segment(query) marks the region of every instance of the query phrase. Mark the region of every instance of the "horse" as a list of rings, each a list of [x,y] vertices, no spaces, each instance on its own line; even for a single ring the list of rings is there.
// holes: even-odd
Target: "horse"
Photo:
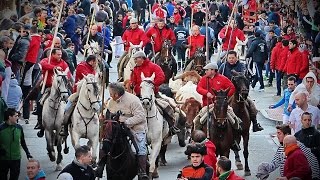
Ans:
[[[186,71],[190,71],[195,70],[199,75],[203,76],[205,72],[204,73],[203,67],[205,66],[206,62],[206,57],[204,52],[204,48],[198,47],[197,47],[193,57],[193,59],[187,66],[185,70]]]
[[[216,146],[216,155],[219,156],[224,156],[229,157],[231,147],[233,143],[234,139],[233,131],[232,128],[231,124],[228,120],[227,117],[228,101],[228,97],[227,95],[230,89],[229,88],[225,90],[221,90],[217,91],[213,89],[213,91],[216,96],[215,97],[214,109],[209,119],[209,128],[205,127],[203,127],[203,131],[210,135],[209,136],[210,141],[214,142]],[[209,132],[206,132],[208,128]]]
[[[155,63],[160,66],[163,71],[165,75],[165,82],[163,83],[169,83],[169,79],[175,75],[176,73],[177,75],[177,64],[175,59],[171,52],[172,48],[172,44],[171,41],[166,39],[163,43],[162,46],[162,48],[160,52],[154,59],[155,59]]]
[[[133,45],[131,42],[129,43],[130,45],[128,53],[124,58],[123,56],[123,68],[124,66],[123,75],[123,81],[130,79],[131,75],[131,73],[136,65],[133,58],[132,59],[132,55],[139,51],[142,51],[142,47],[143,43],[141,40],[140,44],[136,45]],[[119,69],[118,70],[119,72]]]
[[[109,137],[106,137],[108,144],[106,169],[107,175],[107,180],[132,180],[138,173],[138,166],[135,155],[131,148],[131,145],[128,139],[128,136],[131,141],[131,143],[135,143],[134,138],[129,128],[124,125],[124,123],[119,123],[119,118],[121,113],[119,112],[112,114],[107,110],[106,116],[107,122],[110,126],[108,134]]]
[[[168,135],[169,129],[168,123],[166,122],[156,106],[155,102],[154,83],[155,74],[153,73],[151,77],[145,77],[143,73],[141,73],[141,77],[142,81],[140,86],[141,92],[141,101],[144,108],[146,112],[147,118],[147,127],[148,125],[147,140],[149,144],[151,144],[152,149],[150,157],[150,161],[149,178],[155,178],[159,176],[157,170],[156,164],[156,160],[159,154],[161,147],[163,141],[165,141],[164,138]]]
[[[95,166],[97,155],[97,151],[99,140],[99,124],[98,113],[100,109],[100,90],[99,85],[96,79],[95,75],[89,74],[77,83],[79,93],[79,97],[74,110],[71,117],[71,124],[69,130],[71,135],[72,143],[73,147],[78,147],[80,138],[85,138],[89,139],[88,146],[92,147],[92,162]]]
[[[56,170],[58,171],[62,170],[61,162],[63,158],[61,153],[63,140],[63,137],[58,134],[61,130],[64,119],[64,110],[66,105],[66,101],[69,96],[67,85],[68,81],[66,72],[61,72],[55,68],[53,78],[53,79],[49,97],[44,101],[43,106],[43,110],[42,117],[45,135],[47,143],[47,149],[49,158],[52,162],[56,160],[56,165],[57,163]],[[57,161],[56,159],[54,147],[56,144],[58,154]],[[64,151],[66,155],[68,152],[66,141],[65,142],[65,147]]]
[[[247,52],[247,45],[248,39],[244,40],[246,41],[240,41],[237,37],[236,39],[237,43],[236,44],[234,48],[234,49],[237,53],[237,58],[242,61],[245,61],[245,59]]]
[[[243,149],[244,147],[243,153],[245,160],[245,176],[249,176],[251,175],[250,170],[248,163],[248,154],[249,156],[248,147],[249,137],[250,133],[249,133],[251,123],[250,118],[249,112],[247,106],[247,98],[249,94],[249,82],[248,78],[244,75],[236,72],[232,72],[233,75],[231,81],[232,79],[233,84],[235,85],[236,91],[232,98],[229,99],[230,104],[233,109],[234,113],[242,120],[242,130],[236,137],[237,142],[240,143],[241,139],[241,135],[243,139]],[[234,151],[235,155],[236,165],[239,170],[243,170],[243,164],[242,166],[238,151]]]

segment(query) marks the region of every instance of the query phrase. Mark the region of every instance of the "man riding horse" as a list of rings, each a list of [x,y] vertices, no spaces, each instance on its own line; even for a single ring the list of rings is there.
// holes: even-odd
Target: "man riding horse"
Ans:
[[[38,97],[37,105],[37,109],[38,121],[34,129],[40,129],[40,136],[38,137],[42,137],[44,134],[44,129],[42,123],[42,107],[43,103],[49,95],[52,84],[54,69],[64,71],[68,68],[68,64],[60,57],[62,57],[62,53],[61,49],[55,48],[53,48],[50,60],[48,59],[50,58],[45,58],[40,61],[40,64],[42,68],[42,73],[44,77],[47,72],[47,78],[45,82],[45,88],[46,88],[43,95],[40,93]],[[70,71],[69,74],[70,76]]]
[[[201,119],[206,116],[205,115],[208,111],[212,112],[214,107],[210,104],[215,104],[215,94],[213,90],[217,91],[229,89],[228,96],[229,97],[231,97],[235,92],[235,87],[231,81],[226,77],[218,73],[218,65],[215,63],[208,63],[204,68],[206,71],[206,75],[201,78],[197,86],[197,92],[202,95],[203,107],[196,118],[194,120],[194,129],[198,130],[202,130],[203,126],[203,122]],[[228,108],[228,119],[232,125],[232,126],[235,130],[239,130],[240,128],[240,119],[236,117],[231,108]],[[233,143],[232,149],[240,149],[240,147],[238,143],[234,140],[234,145]],[[208,105],[210,110],[208,110]]]
[[[162,98],[158,95],[159,87],[160,85],[164,83],[165,79],[165,77],[164,73],[160,67],[156,64],[153,63],[148,59],[143,51],[138,51],[133,55],[134,61],[135,59],[136,66],[133,70],[132,74],[131,75],[131,80],[132,86],[136,95],[140,98],[140,85],[142,81],[141,76],[141,72],[142,74],[143,72],[146,77],[151,77],[154,72],[155,74],[154,85],[155,89],[154,90],[157,98]],[[163,113],[164,118],[165,118],[169,125],[171,134],[175,134],[179,132],[179,130],[174,124],[175,119],[174,118],[174,112],[173,108],[169,105],[162,111]]]
[[[142,41],[143,43],[141,48],[143,48],[146,44],[148,42],[148,38],[146,37],[145,32],[141,29],[140,29],[138,25],[138,21],[136,18],[132,18],[131,20],[130,18],[130,26],[129,28],[125,30],[124,34],[122,35],[122,39],[124,43],[125,49],[123,54],[120,58],[117,66],[118,68],[118,82],[123,81],[123,70],[127,61],[129,60],[128,53],[130,47],[130,43],[132,43],[134,45],[139,45]]]
[[[91,42],[95,42],[98,43],[99,47],[102,47],[103,42],[103,38],[98,34],[98,26],[96,25],[92,25],[92,26],[89,33],[90,33],[89,37],[88,34],[85,35],[82,41],[82,45],[85,46],[82,48],[86,49],[89,49],[90,47]],[[87,52],[83,55],[86,57],[88,52],[86,51],[84,52]],[[87,43],[88,40],[88,45]]]
[[[76,69],[75,82],[76,83],[83,79],[86,75],[91,74],[96,74],[95,68],[97,64],[97,59],[95,55],[89,55],[86,60],[78,64],[77,68]],[[75,83],[74,87],[73,92],[74,92],[68,99],[68,101],[65,110],[64,117],[66,118],[64,122],[68,122],[68,124],[64,125],[64,127],[60,133],[61,136],[68,136],[68,125],[70,122],[70,117],[73,112],[74,109],[78,99],[79,93],[77,90],[77,85]]]
[[[229,79],[231,80],[232,76],[232,71],[233,71],[244,74],[247,69],[245,65],[237,59],[237,53],[234,51],[229,51],[227,55],[227,62],[226,62],[221,65],[219,69],[219,73],[225,76]],[[258,110],[257,110],[255,105],[251,99],[247,98],[247,104],[250,116],[250,120],[252,121],[253,125],[253,132],[255,132],[263,130],[263,129],[259,123],[257,123],[257,119],[256,118]]]

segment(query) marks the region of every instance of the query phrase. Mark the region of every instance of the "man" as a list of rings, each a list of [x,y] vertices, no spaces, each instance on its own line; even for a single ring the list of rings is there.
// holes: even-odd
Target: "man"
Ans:
[[[130,18],[130,28],[126,29],[122,36],[122,40],[124,43],[124,47],[125,47],[123,55],[120,58],[117,66],[118,68],[118,77],[119,77],[118,81],[122,81],[123,79],[123,70],[126,63],[129,59],[126,57],[128,53],[130,47],[130,43],[134,45],[138,45],[142,42],[142,48],[147,44],[148,40],[143,30],[139,28],[138,24],[138,20],[136,18],[132,18],[131,20]]]
[[[195,143],[195,144],[191,144],[187,146],[187,150],[185,152],[186,155],[190,156],[191,161],[191,165],[188,165],[183,168],[181,174],[177,179],[180,180],[196,179],[211,180],[213,176],[213,168],[204,163],[204,155],[206,155],[207,154],[205,144]]]
[[[200,26],[201,26],[205,18],[206,14],[206,13],[202,11],[202,7],[199,3],[197,6],[196,4],[196,9],[194,13],[193,14],[193,20],[195,24],[195,25]]]
[[[271,51],[270,49],[270,58],[269,56],[270,64],[270,70],[274,72],[276,76],[276,80],[277,96],[281,96],[281,81],[283,74],[282,70],[281,69],[281,58],[280,54],[283,50],[284,52],[284,47],[282,44],[282,37],[277,37],[277,42],[275,46]]]
[[[286,136],[291,134],[291,130],[289,126],[290,125],[284,124],[280,125],[276,125],[277,132],[277,137],[280,144],[271,162],[270,163],[266,162],[260,163],[258,167],[257,178],[267,178],[271,172],[275,171],[278,167],[280,171],[280,176],[284,176],[284,166],[286,157],[285,154],[284,150],[283,141]],[[320,175],[319,164],[316,158],[312,153],[310,149],[304,146],[302,143],[298,142],[298,144],[301,150],[302,150],[308,161],[309,166],[311,167],[312,173],[312,178],[315,179],[319,179]]]
[[[61,130],[60,135],[63,136],[68,136],[68,126],[70,119],[71,114],[72,114],[77,101],[78,100],[79,92],[77,89],[77,87],[76,83],[83,79],[84,77],[85,76],[89,74],[95,74],[95,68],[97,64],[97,60],[95,55],[89,55],[86,60],[78,64],[77,69],[76,67],[75,83],[73,91],[74,92],[68,99],[68,100],[67,104],[65,108],[64,117],[66,118],[64,122],[68,122],[68,124],[64,126]]]
[[[227,62],[223,63],[220,67],[218,72],[222,75],[226,76],[227,78],[231,80],[232,76],[232,71],[233,71],[244,74],[246,70],[247,70],[245,65],[237,59],[237,53],[234,51],[232,50],[228,52],[227,57]],[[247,100],[247,107],[249,111],[250,119],[252,121],[253,125],[253,132],[255,132],[263,130],[263,129],[259,123],[257,123],[257,116],[258,110],[257,110],[255,105],[251,99],[249,97]]]
[[[309,165],[306,157],[301,150],[297,143],[296,139],[293,135],[289,135],[285,137],[283,141],[285,154],[287,157],[285,161],[284,170],[284,176],[276,179],[279,180],[286,180],[295,177],[305,180],[313,179],[312,178],[311,173],[311,169]]]
[[[29,159],[27,163],[27,175],[26,180],[44,180],[46,179],[46,175],[44,171],[40,168],[40,162],[37,160],[33,159]]]
[[[289,43],[289,48],[290,52],[287,59],[286,64],[286,71],[288,76],[295,76],[297,80],[297,84],[300,84],[302,80],[300,79],[299,78],[301,65],[302,57],[302,53],[299,51],[298,46],[298,42],[295,40],[290,40]]]
[[[266,41],[264,40],[259,31],[258,31],[254,33],[255,38],[249,48],[246,58],[248,58],[252,57],[253,62],[255,67],[256,67],[256,74],[254,77],[254,79],[251,85],[253,89],[258,81],[259,81],[260,85],[260,87],[258,91],[260,92],[264,91],[264,86],[263,77],[262,73],[263,67],[265,63],[268,59],[268,50]]]
[[[311,149],[311,152],[315,155],[318,160],[319,163],[320,161],[320,132],[311,124],[312,120],[312,114],[308,112],[304,112],[301,116],[302,129],[299,131],[295,133],[295,137],[307,147]]]
[[[94,25],[91,26],[90,32],[87,33],[82,40],[82,44],[84,48],[85,49],[89,49],[90,47],[91,42],[97,42],[99,46],[99,48],[101,48],[103,43],[103,39],[100,35],[99,33],[98,35],[98,26],[94,24]],[[87,54],[88,53],[83,54],[86,56]],[[87,44],[87,40],[89,38],[88,42]],[[88,33],[90,33],[89,35],[88,37]]]
[[[10,180],[17,180],[19,179],[21,159],[21,147],[23,148],[26,154],[28,159],[32,157],[28,149],[25,141],[23,129],[21,125],[17,124],[18,117],[18,112],[14,109],[9,108],[5,111],[4,115],[5,123],[0,124],[0,179],[6,180],[10,169]]]
[[[192,60],[197,48],[204,48],[204,52],[205,50],[206,40],[205,36],[200,34],[200,27],[198,25],[194,25],[193,27],[192,25],[192,35],[188,37],[187,38],[187,43],[186,47],[190,50],[188,54],[188,61],[186,63],[186,67],[191,62],[191,58]]]
[[[267,71],[269,71],[268,87],[272,87],[272,83],[274,76],[275,78],[275,74],[274,70],[272,70],[270,66],[271,62],[271,55],[272,51],[275,46],[277,42],[277,38],[275,34],[274,30],[270,30],[268,33],[269,37],[270,37],[268,41],[266,41],[267,43],[267,47],[269,51],[268,54],[268,62],[266,66]]]
[[[74,180],[93,180],[95,179],[94,172],[91,166],[90,166],[92,158],[92,155],[89,147],[85,145],[84,145],[75,149],[75,159],[72,163],[68,165],[62,170],[58,176],[58,180],[59,178],[59,176],[63,173],[68,173],[71,175]]]
[[[45,84],[46,89],[44,94],[43,95],[39,94],[37,104],[37,108],[38,122],[34,129],[40,129],[41,134],[40,138],[41,137],[43,136],[43,132],[44,130],[42,124],[42,104],[49,95],[50,91],[50,87],[52,86],[52,82],[54,73],[54,69],[58,69],[59,70],[64,71],[68,68],[68,64],[62,59],[62,53],[61,49],[54,48],[53,50],[52,48],[52,56],[51,54],[50,64],[48,58],[45,58],[40,61],[40,64],[42,68],[42,73],[44,77],[46,73],[48,73],[47,78]],[[41,103],[40,101],[41,98]]]
[[[308,92],[308,103],[313,106],[317,106],[320,107],[319,105],[320,103],[320,87],[317,83],[317,79],[316,75],[312,72],[309,72],[303,79],[302,83],[298,85],[291,95],[290,98],[289,103],[289,107],[290,112],[292,109],[291,105],[292,105],[294,101],[294,97],[297,93],[302,92]]]
[[[237,176],[233,170],[231,170],[231,162],[227,157],[223,156],[222,156],[218,159],[216,172],[217,174],[217,178],[216,176],[215,180],[244,180],[244,178]]]
[[[114,114],[121,110],[121,114],[119,118],[119,121],[125,124],[131,131],[134,137],[134,140],[137,145],[138,149],[138,153],[137,155],[139,168],[139,172],[138,177],[144,179],[148,179],[146,172],[147,156],[146,137],[147,127],[147,123],[145,111],[138,97],[130,93],[126,92],[124,88],[121,84],[117,83],[110,83],[109,86],[109,91],[111,99],[108,101],[107,110]],[[106,162],[106,157],[103,157],[99,163],[99,169],[98,174],[102,177],[103,168]],[[108,154],[110,146],[108,140],[105,140],[103,149],[105,154]]]
[[[135,93],[139,98],[140,94],[140,85],[142,81],[141,78],[141,73],[143,72],[145,77],[151,77],[153,73],[155,73],[154,86],[154,91],[156,95],[156,97],[159,97],[158,93],[159,91],[159,86],[164,83],[165,79],[165,77],[164,73],[160,67],[156,64],[153,63],[148,59],[143,51],[137,51],[133,56],[136,65],[133,70],[131,76],[130,80],[132,84]],[[170,128],[170,132],[173,134],[179,132],[179,129],[174,126],[174,116],[168,115],[172,113],[170,108],[170,112],[166,111],[163,111],[164,118],[168,123]]]
[[[295,133],[301,130],[302,126],[300,117],[304,112],[308,112],[312,114],[312,126],[313,124],[316,128],[319,124],[320,120],[320,110],[316,107],[308,104],[307,99],[307,94],[304,92],[300,92],[295,95],[295,102],[297,106],[296,108],[292,110],[291,115],[290,113],[289,121]]]
[[[177,41],[175,46],[176,48],[178,58],[178,62],[180,62],[183,64],[178,64],[178,67],[184,67],[185,57],[185,48],[183,46],[183,41],[184,43],[189,35],[189,34],[188,30],[183,26],[183,22],[184,21],[180,20],[177,27],[174,29],[174,33],[176,37]]]

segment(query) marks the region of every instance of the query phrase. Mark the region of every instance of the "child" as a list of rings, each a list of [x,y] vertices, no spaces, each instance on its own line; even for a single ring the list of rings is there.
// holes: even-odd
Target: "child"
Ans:
[[[287,124],[289,123],[289,119],[290,113],[287,108],[288,108],[289,102],[289,101],[291,94],[294,90],[296,86],[296,78],[292,76],[288,78],[287,82],[288,88],[284,90],[284,95],[282,99],[274,105],[269,106],[270,109],[273,109],[278,107],[284,104],[283,120],[283,124]],[[295,108],[295,104],[293,104],[292,108]]]

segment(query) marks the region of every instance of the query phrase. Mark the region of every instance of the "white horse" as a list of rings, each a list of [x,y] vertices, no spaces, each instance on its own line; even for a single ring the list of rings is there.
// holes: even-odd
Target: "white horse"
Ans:
[[[92,147],[92,158],[93,156],[92,163],[95,164],[97,157],[97,152],[99,140],[99,123],[98,114],[97,114],[100,109],[100,90],[99,85],[96,79],[95,75],[89,74],[82,79],[82,80],[78,82],[77,87],[78,85],[79,97],[76,106],[71,118],[72,123],[70,126],[70,131],[72,142],[73,147],[78,147],[80,142],[80,138],[84,138],[88,139],[88,146]]]
[[[66,104],[65,100],[66,101],[69,96],[67,86],[68,80],[67,82],[66,72],[61,72],[54,68],[54,74],[51,88],[49,97],[44,101],[42,117],[46,140],[47,142],[47,147],[48,155],[51,161],[56,161],[54,146],[57,146],[58,155],[56,163],[57,164],[56,169],[58,171],[62,170],[61,162],[62,160],[62,156],[61,151],[62,149],[63,137],[58,134],[61,130],[64,119],[64,112]],[[67,147],[64,152],[67,153]]]
[[[124,73],[123,78],[124,76],[124,81],[128,80],[129,78],[130,80],[131,74],[132,72],[134,67],[136,66],[134,60],[134,58],[132,58],[132,55],[136,53],[137,51],[141,51],[142,50],[142,46],[143,42],[141,41],[139,45],[133,45],[130,41],[130,46],[127,57],[123,57],[125,58],[129,58],[129,60],[127,64],[124,68]]]
[[[153,81],[154,83],[155,74],[153,73],[151,77],[145,77],[143,73],[141,73],[141,77],[142,81],[140,86],[141,90],[141,98],[142,104],[146,111],[147,119],[147,124],[148,128],[147,137],[148,143],[151,144],[152,149],[151,154],[149,160],[150,158],[149,178],[153,177],[151,176],[156,176],[157,172],[157,168],[155,164],[155,163],[160,151],[162,142],[164,138],[165,138],[169,131],[169,128],[167,123],[164,119],[163,117],[158,110],[155,103],[155,97],[154,88]]]

